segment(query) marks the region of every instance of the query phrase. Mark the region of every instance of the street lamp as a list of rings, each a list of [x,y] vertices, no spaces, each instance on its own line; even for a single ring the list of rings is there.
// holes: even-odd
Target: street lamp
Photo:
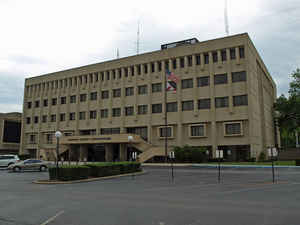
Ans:
[[[56,177],[58,181],[59,176],[58,175],[58,165],[59,149],[59,140],[62,135],[63,134],[59,131],[57,131],[56,130],[55,135],[57,141],[56,152]]]

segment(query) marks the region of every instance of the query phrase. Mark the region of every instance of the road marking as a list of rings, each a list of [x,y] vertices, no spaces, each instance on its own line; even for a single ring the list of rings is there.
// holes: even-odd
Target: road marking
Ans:
[[[58,212],[57,214],[50,218],[48,220],[41,224],[42,225],[46,225],[53,221],[54,220],[59,216],[65,212],[63,211]]]

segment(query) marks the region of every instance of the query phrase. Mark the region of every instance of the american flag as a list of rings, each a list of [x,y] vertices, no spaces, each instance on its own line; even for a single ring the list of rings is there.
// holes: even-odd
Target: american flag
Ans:
[[[177,83],[179,80],[179,78],[175,75],[173,74],[175,73],[168,71],[170,70],[166,70],[166,76],[167,80],[166,85],[166,91],[172,91],[176,92],[177,87]]]

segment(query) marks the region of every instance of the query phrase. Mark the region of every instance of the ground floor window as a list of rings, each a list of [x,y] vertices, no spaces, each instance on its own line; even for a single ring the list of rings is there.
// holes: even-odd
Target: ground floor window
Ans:
[[[229,123],[224,123],[225,136],[231,136],[238,135],[242,135],[242,122],[227,122]]]
[[[194,125],[190,125],[190,137],[205,137],[205,124],[196,124]]]
[[[169,138],[173,137],[173,130],[171,126],[167,126],[169,127],[159,127],[159,137],[162,138],[169,137]]]

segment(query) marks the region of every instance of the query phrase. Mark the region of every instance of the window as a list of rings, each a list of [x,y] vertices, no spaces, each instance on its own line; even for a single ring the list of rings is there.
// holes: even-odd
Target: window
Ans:
[[[160,83],[154,83],[156,84],[152,84],[152,91],[153,93],[157,92],[161,92],[162,90],[162,84]]]
[[[125,77],[128,77],[128,68],[124,68],[124,71]]]
[[[54,114],[51,115],[51,120],[49,121],[53,122],[56,122],[56,115]]]
[[[222,61],[226,61],[227,59],[226,49],[222,49],[224,50],[221,50],[221,59]]]
[[[61,104],[66,104],[66,97],[61,97]]]
[[[112,111],[112,117],[120,117],[121,115],[121,108],[113,108]]]
[[[139,105],[138,108],[138,114],[141,114],[139,115],[143,114],[147,114],[148,108],[148,106],[146,105]]]
[[[206,77],[198,77],[197,80],[197,87],[209,86],[209,76],[204,76]]]
[[[30,135],[29,138],[29,143],[32,144],[36,144],[36,135]]]
[[[204,109],[210,109],[211,102],[209,98],[205,99],[202,99],[198,100],[198,108],[199,110]]]
[[[79,112],[79,120],[85,120],[86,118],[86,112]]]
[[[108,109],[102,109],[101,111],[100,109],[100,114],[101,118],[107,118],[108,116]]]
[[[97,92],[91,92],[90,95],[90,100],[97,100]]]
[[[47,122],[47,115],[43,115],[42,118],[42,122],[45,123]]]
[[[201,59],[200,54],[196,54],[196,65],[200,65],[201,63]]]
[[[141,65],[137,65],[137,71],[138,75],[141,75]]]
[[[47,134],[46,135],[46,143],[48,144],[52,144],[53,142],[53,134],[51,133]]]
[[[159,60],[157,63],[158,67],[158,71],[161,71],[162,69],[162,64]]]
[[[153,63],[151,63],[151,73],[155,72],[155,64]]]
[[[72,120],[70,121],[75,120],[75,112],[71,112],[70,114],[69,112],[69,120]]]
[[[216,97],[215,100],[215,107],[217,108],[228,107],[228,97]]]
[[[35,108],[38,108],[39,106],[40,101],[38,100],[36,101],[35,102]]]
[[[209,64],[209,55],[210,54],[206,53],[204,55],[204,64]]]
[[[57,105],[57,98],[52,98],[52,104],[53,106]]]
[[[141,85],[143,86],[138,86],[138,94],[140,95],[147,94],[147,85]]]
[[[32,106],[32,102],[27,102],[27,107],[29,110]]]
[[[167,112],[177,112],[178,110],[177,102],[170,102],[172,103],[167,103],[166,110],[167,108]]]
[[[245,47],[241,46],[239,48],[239,54],[240,58],[245,58],[245,55],[244,48]]]
[[[191,125],[190,128],[190,136],[193,137],[204,137],[205,135],[205,125],[203,124],[198,124],[196,125]]]
[[[170,137],[174,136],[172,134],[172,127],[159,127],[159,137],[161,138]]]
[[[236,106],[243,106],[248,105],[248,100],[247,95],[241,95],[237,96],[233,96],[233,105]]]
[[[182,111],[190,111],[194,109],[194,102],[192,101],[182,101]]]
[[[129,87],[125,88],[125,94],[126,96],[130,96],[134,95],[134,88],[132,87]]]
[[[120,134],[120,128],[101,128],[100,130],[100,134],[103,135],[119,134]]]
[[[101,81],[104,81],[104,72],[101,72]]]
[[[216,51],[212,52],[213,63],[214,62],[215,64],[218,60],[218,55]]]
[[[87,94],[80,94],[80,102],[85,102],[87,97]]]
[[[70,95],[70,103],[76,103],[76,95],[72,95],[71,97]]]
[[[134,66],[132,66],[130,67],[131,73],[131,75],[134,76]]]
[[[242,71],[238,72],[232,72],[232,82],[239,82],[246,81],[246,71]]]
[[[189,88],[193,88],[193,79],[183,79],[185,80],[181,80],[181,88],[184,89]]]
[[[235,48],[230,48],[230,59],[232,60],[236,59],[236,55]]]
[[[192,56],[191,55],[187,57],[188,62],[188,66],[191,67],[192,65]]]
[[[106,91],[102,91],[101,94],[102,99],[108,99],[109,97],[109,92],[107,89]]]
[[[114,81],[116,78],[116,74],[115,70],[112,70],[113,77]]]
[[[34,123],[38,123],[39,122],[39,118],[40,117],[36,116],[34,118]]]
[[[125,107],[125,116],[130,116],[134,114],[134,107],[132,106],[128,106],[130,107]]]
[[[28,117],[26,119],[26,124],[30,124],[31,123],[31,119],[32,118]]]
[[[227,82],[227,74],[217,74],[219,75],[215,75],[214,78],[214,83],[215,85],[222,84],[226,84]]]
[[[162,113],[162,104],[152,104],[152,113]]]
[[[182,58],[184,57],[180,58],[180,68],[184,68],[184,58]]]
[[[61,113],[60,116],[60,121],[65,121],[65,113]]]
[[[118,77],[120,80],[122,76],[122,72],[121,69],[118,69]]]
[[[169,70],[169,61],[167,60],[165,60],[165,70]]]
[[[172,59],[172,65],[173,69],[176,69],[177,68],[177,64],[176,59]]]
[[[110,80],[110,72],[108,70],[106,73],[106,80]]]
[[[44,99],[43,102],[43,106],[46,107],[48,106],[48,99]]]
[[[223,124],[225,125],[225,136],[227,135],[231,136],[232,135],[242,135],[242,123],[240,122],[236,122],[234,123],[227,123]]]
[[[147,64],[145,64],[143,65],[144,69],[144,73],[147,74],[148,72],[148,68]]]
[[[90,111],[90,119],[96,119],[97,117],[97,111],[93,110],[94,111]]]
[[[113,89],[113,97],[121,97],[121,89],[120,88],[118,89]]]

